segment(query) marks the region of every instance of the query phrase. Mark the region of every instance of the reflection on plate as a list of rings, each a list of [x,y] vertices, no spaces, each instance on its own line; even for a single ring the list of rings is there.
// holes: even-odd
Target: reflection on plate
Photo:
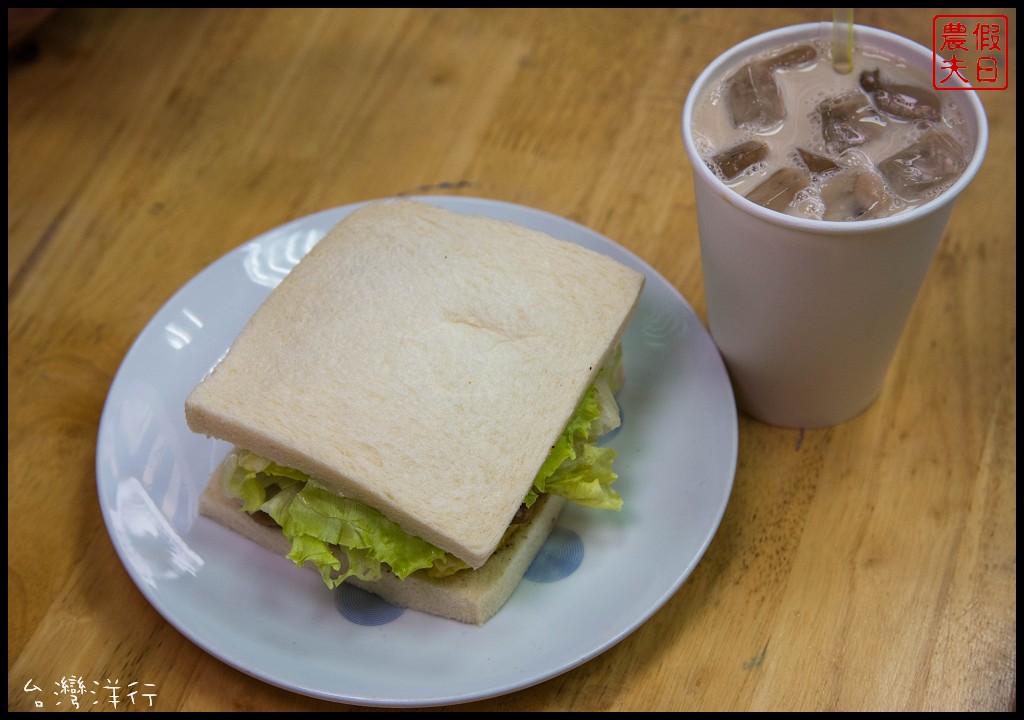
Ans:
[[[508,203],[461,197],[417,198],[449,209],[510,220],[606,254],[646,274],[647,283],[623,343],[628,378],[620,396],[625,423],[608,444],[617,450],[618,488],[626,500],[622,513],[602,513],[571,507],[562,513],[555,538],[569,539],[556,563],[571,564],[571,571],[547,583],[543,563],[518,588],[504,609],[484,627],[467,626],[409,611],[368,623],[351,622],[315,572],[301,569],[197,515],[198,496],[228,445],[189,432],[182,413],[186,394],[213,367],[266,295],[323,234],[358,205],[324,211],[270,231],[221,258],[190,281],[156,314],[127,354],[110,390],[100,426],[97,451],[98,494],[107,527],[122,562],[149,602],[182,633],[222,661],[275,685],[314,697],[371,706],[429,706],[478,700],[528,687],[571,669],[613,646],[640,626],[676,592],[698,563],[717,529],[731,491],[737,452],[737,418],[731,389],[721,358],[696,315],[675,289],[644,262],[594,231],[553,215]]]

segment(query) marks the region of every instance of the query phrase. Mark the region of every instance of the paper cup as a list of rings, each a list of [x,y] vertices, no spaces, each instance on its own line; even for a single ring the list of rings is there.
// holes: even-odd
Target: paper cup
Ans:
[[[690,128],[696,103],[742,58],[754,56],[775,47],[831,36],[832,23],[813,23],[774,30],[743,42],[719,57],[698,77],[687,98],[682,117],[682,135],[693,168],[709,327],[729,370],[741,411],[768,424],[798,428],[830,427],[858,415],[873,403],[879,392],[917,294],[945,228],[956,198],[975,176],[985,153],[988,132],[984,110],[974,91],[956,92],[972,145],[966,170],[942,195],[910,210],[882,219],[842,222],[803,219],[771,211],[742,197],[721,182],[700,157]],[[854,41],[918,63],[925,77],[931,77],[933,51],[897,35],[874,28],[855,26]]]

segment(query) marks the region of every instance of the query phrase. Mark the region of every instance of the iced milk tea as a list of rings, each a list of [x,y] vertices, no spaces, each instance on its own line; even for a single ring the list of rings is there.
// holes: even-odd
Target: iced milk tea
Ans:
[[[973,151],[953,93],[941,93],[932,89],[929,76],[918,75],[903,60],[869,48],[855,48],[852,72],[839,73],[832,67],[830,44],[825,39],[783,46],[745,60],[727,71],[693,112],[693,140],[705,163],[730,188],[758,204],[788,215],[834,221],[854,221],[890,216],[929,201],[949,187],[966,168]]]

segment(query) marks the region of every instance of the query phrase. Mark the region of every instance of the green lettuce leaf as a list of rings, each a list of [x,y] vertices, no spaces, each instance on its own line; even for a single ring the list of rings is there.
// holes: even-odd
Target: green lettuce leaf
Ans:
[[[524,502],[529,507],[544,493],[559,495],[584,506],[600,509],[621,510],[623,502],[621,496],[611,486],[618,476],[612,471],[612,462],[616,455],[615,450],[596,446],[599,438],[620,424],[619,409],[614,397],[613,382],[616,376],[613,370],[603,370],[581,401],[563,433],[555,443],[547,459],[542,465]]]
[[[309,562],[316,566],[327,584],[333,587],[352,575],[369,580],[380,578],[382,562],[386,564],[402,579],[418,569],[432,568],[435,563],[450,564],[453,560],[445,557],[446,553],[430,543],[409,534],[378,511],[353,499],[341,497],[321,487],[299,471],[271,463],[249,451],[239,450],[226,466],[225,487],[233,495],[243,500],[243,508],[250,512],[263,511],[275,520],[292,543],[289,558],[299,566]]]

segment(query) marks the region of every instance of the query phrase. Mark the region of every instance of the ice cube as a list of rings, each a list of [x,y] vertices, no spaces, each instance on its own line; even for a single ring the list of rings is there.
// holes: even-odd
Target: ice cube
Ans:
[[[806,64],[816,59],[817,53],[814,47],[810,45],[800,45],[784,51],[767,59],[765,62],[771,70],[792,68]]]
[[[727,80],[728,102],[734,125],[738,127],[748,127],[759,130],[768,129],[782,122],[786,116],[786,109],[775,75],[775,70],[795,67],[813,61],[818,54],[811,45],[802,45],[781,52],[768,58],[749,62]]]
[[[830,151],[839,153],[851,147],[859,146],[876,137],[884,130],[885,120],[874,107],[867,96],[859,91],[855,90],[848,93],[826,99],[819,106],[823,137]]]
[[[838,169],[839,165],[827,157],[813,153],[802,148],[798,148],[799,157],[811,172],[817,174],[829,172]]]
[[[752,140],[742,143],[732,148],[722,151],[711,158],[713,165],[717,167],[726,179],[732,179],[751,166],[765,159],[770,151],[768,145],[760,141]]]
[[[915,143],[880,162],[878,168],[894,192],[908,200],[918,200],[954,181],[966,168],[967,162],[963,147],[949,134],[940,130],[933,129],[926,131]]]
[[[727,98],[733,122],[736,127],[749,127],[760,130],[767,129],[782,122],[786,115],[786,111],[780,90],[770,66],[763,62],[755,61],[747,64],[729,78]]]
[[[905,120],[938,120],[940,116],[941,102],[937,94],[926,88],[903,84],[892,84],[883,80],[879,68],[872,71],[863,71],[860,76],[860,85],[873,99],[875,106],[882,112],[889,116]]]
[[[891,213],[892,199],[886,190],[884,180],[873,171],[862,168],[856,168],[833,175],[822,185],[821,196],[825,208],[823,219],[833,221],[855,221],[883,217]]]
[[[772,210],[779,212],[785,212],[797,194],[810,185],[810,177],[806,171],[791,167],[787,167],[778,170],[751,191],[746,197],[750,200]]]

